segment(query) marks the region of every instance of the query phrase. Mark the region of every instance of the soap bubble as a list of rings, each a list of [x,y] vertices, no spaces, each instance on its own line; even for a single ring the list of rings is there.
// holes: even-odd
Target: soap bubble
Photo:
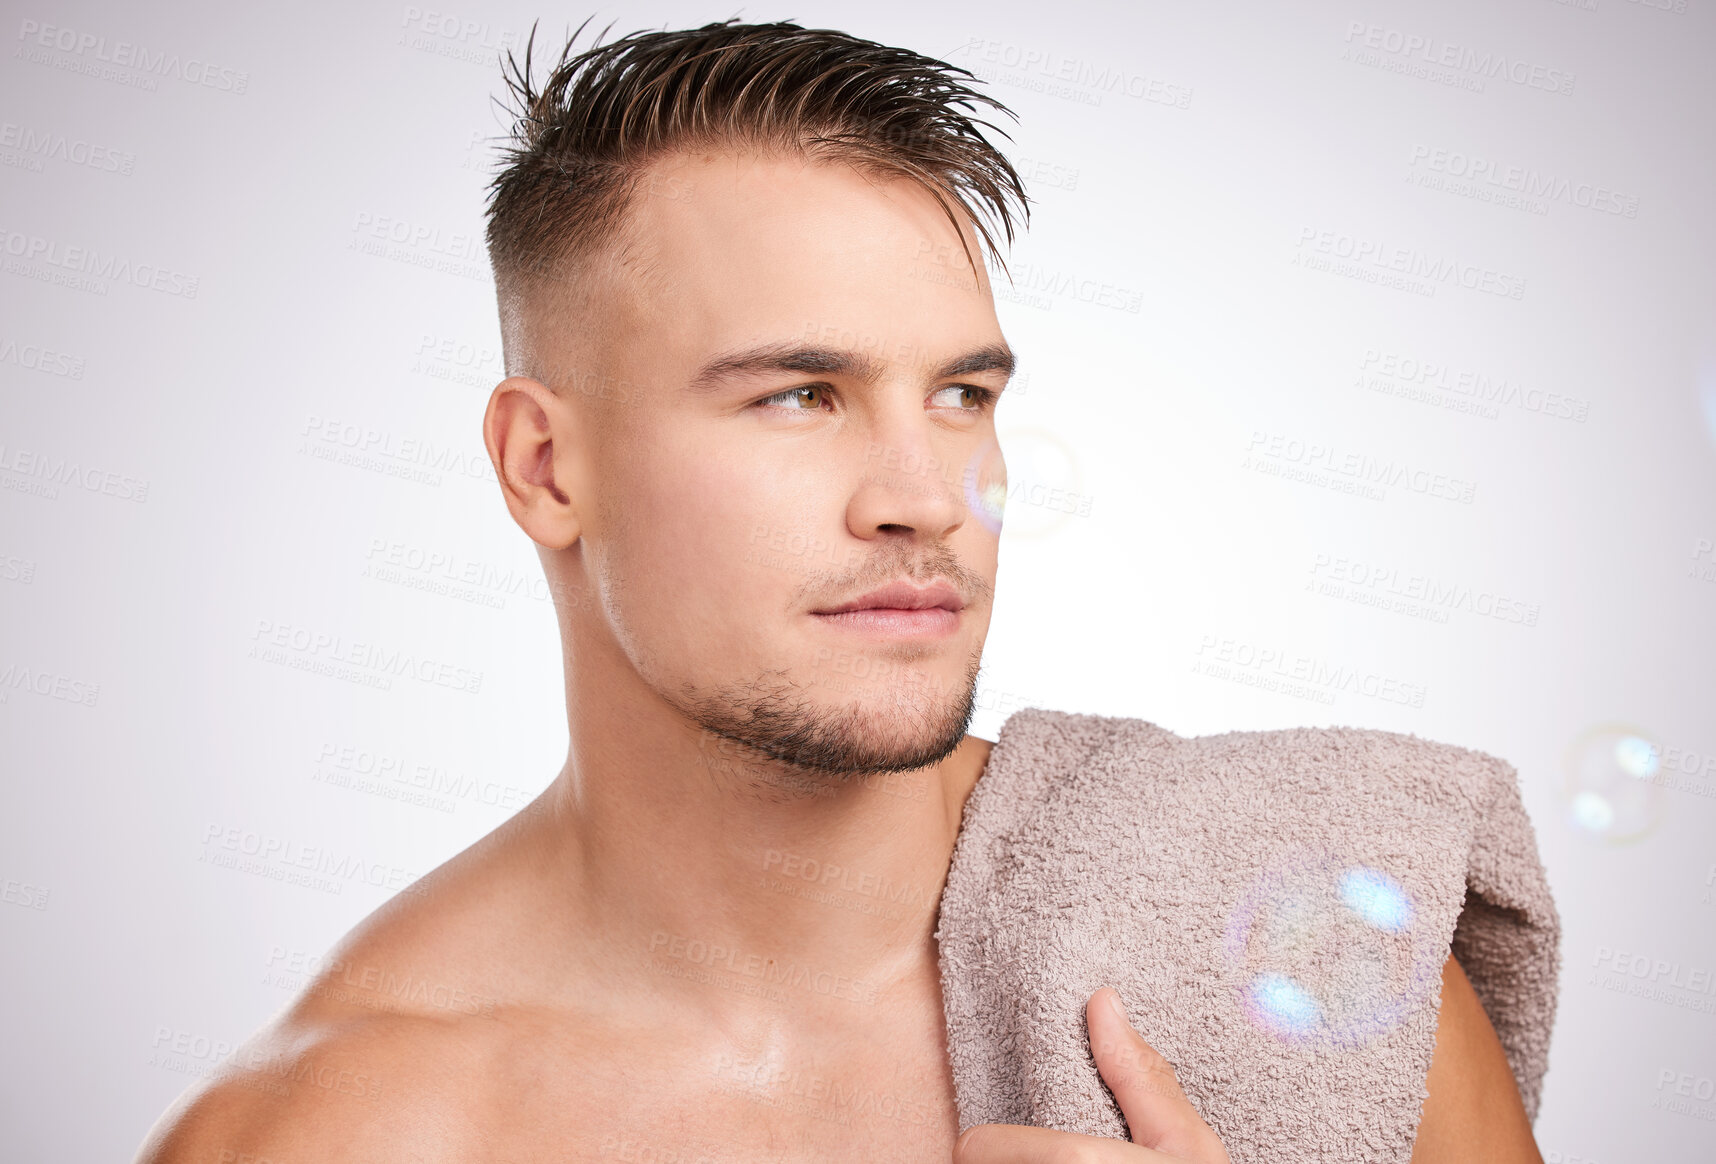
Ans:
[[[1359,860],[1340,860],[1300,851],[1282,858],[1261,873],[1229,917],[1226,936],[1227,966],[1242,1010],[1254,1024],[1283,1040],[1349,1048],[1367,1043],[1391,1030],[1423,1004],[1439,978],[1446,951],[1417,920],[1419,910],[1400,881],[1385,870]]]
[[[1566,795],[1569,823],[1577,830],[1612,843],[1625,843],[1640,839],[1654,827],[1660,814],[1660,786],[1655,780],[1661,768],[1662,750],[1645,730],[1624,724],[1604,724],[1590,729],[1575,739],[1568,750]]]
[[[1347,868],[1340,876],[1339,888],[1342,901],[1358,915],[1377,928],[1398,933],[1410,923],[1413,911],[1410,901],[1400,884],[1387,875],[1364,867]]]
[[[989,531],[997,534],[1001,531],[1007,495],[1007,469],[998,443],[991,439],[980,447],[967,464],[963,480],[967,507]]]
[[[1299,982],[1283,974],[1265,971],[1253,978],[1248,989],[1249,1000],[1256,1012],[1266,1017],[1268,1024],[1276,1029],[1295,1034],[1309,1033],[1323,1022],[1322,1008]]]
[[[999,446],[992,440],[979,449],[966,466],[964,481],[967,506],[991,532],[1000,532],[1002,508],[1007,510],[1006,530],[1010,538],[1040,538],[1059,531],[1076,515],[1091,513],[1091,499],[1084,493],[1077,455],[1065,441],[1043,429],[1023,428],[1001,434]]]
[[[1638,735],[1628,735],[1617,742],[1614,747],[1614,756],[1617,764],[1629,775],[1637,779],[1651,779],[1660,768],[1660,754],[1655,745]]]

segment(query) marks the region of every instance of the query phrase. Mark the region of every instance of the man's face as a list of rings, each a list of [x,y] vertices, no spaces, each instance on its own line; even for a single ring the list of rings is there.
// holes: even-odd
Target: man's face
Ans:
[[[911,181],[864,178],[846,166],[714,152],[672,156],[655,166],[628,212],[629,269],[605,280],[580,335],[600,335],[565,350],[574,375],[554,387],[592,427],[589,451],[594,512],[580,513],[582,569],[601,595],[594,629],[612,635],[645,683],[695,725],[808,771],[844,773],[918,767],[944,757],[963,737],[990,612],[998,543],[997,489],[1005,494],[992,412],[1011,365],[980,263],[974,275],[953,226],[933,196]]]

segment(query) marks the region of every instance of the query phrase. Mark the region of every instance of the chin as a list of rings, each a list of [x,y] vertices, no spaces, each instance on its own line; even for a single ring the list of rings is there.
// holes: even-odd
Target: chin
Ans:
[[[954,682],[937,682],[914,669],[878,679],[828,675],[807,686],[775,674],[723,687],[676,704],[692,723],[743,748],[759,770],[843,778],[924,768],[946,758],[965,738],[974,710],[978,658],[974,655],[964,675]]]

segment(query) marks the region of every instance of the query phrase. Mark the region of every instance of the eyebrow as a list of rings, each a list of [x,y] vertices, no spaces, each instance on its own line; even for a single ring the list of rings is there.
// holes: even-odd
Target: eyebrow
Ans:
[[[775,373],[796,373],[846,376],[868,382],[879,380],[883,367],[882,363],[866,353],[832,348],[779,343],[744,349],[719,356],[705,364],[687,383],[692,392],[709,392],[733,380]],[[1016,366],[1016,359],[1006,344],[989,344],[949,360],[936,368],[931,378],[939,379],[999,370],[1010,380]]]

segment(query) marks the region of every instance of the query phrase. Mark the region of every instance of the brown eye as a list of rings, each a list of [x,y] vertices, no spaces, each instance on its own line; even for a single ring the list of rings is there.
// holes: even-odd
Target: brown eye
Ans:
[[[939,407],[944,407],[965,411],[981,411],[995,395],[989,390],[973,385],[950,385],[936,391],[930,398]],[[948,395],[957,393],[956,400],[949,400]]]
[[[821,411],[827,404],[827,388],[820,386],[802,386],[784,390],[758,402],[762,406],[779,407],[795,411]]]

